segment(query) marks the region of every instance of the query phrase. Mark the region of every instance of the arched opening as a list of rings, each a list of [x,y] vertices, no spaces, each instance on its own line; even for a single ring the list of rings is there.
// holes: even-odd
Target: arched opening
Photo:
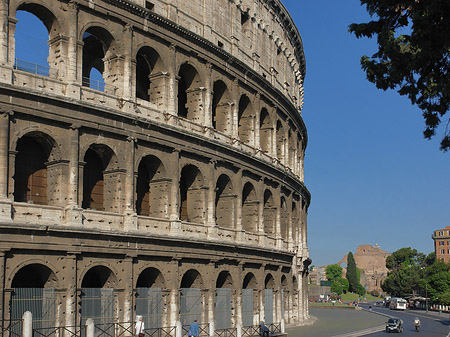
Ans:
[[[205,190],[203,187],[203,177],[198,168],[192,165],[188,165],[182,168],[180,179],[180,220],[197,223],[203,223],[205,214]]]
[[[90,27],[83,33],[83,52],[82,59],[83,57],[82,70],[82,84],[99,91],[105,91],[105,78],[107,78],[108,72],[107,61],[105,61],[108,57],[107,52],[113,40],[112,36],[105,29],[98,27]],[[97,71],[92,71],[94,69]]]
[[[276,132],[276,141],[277,157],[280,162],[284,164],[285,153],[284,148],[285,150],[285,139],[284,128],[280,120],[277,121]]]
[[[16,24],[14,37],[15,41],[15,57],[14,68],[44,76],[49,76],[50,71],[49,60],[49,46],[47,42],[49,39],[49,32],[54,24],[55,18],[48,10],[41,6],[34,4],[25,4],[20,6],[16,13],[16,19],[18,20]]]
[[[214,83],[213,87],[212,110],[212,124],[214,129],[220,132],[227,133],[227,134],[231,133],[231,107],[229,95],[228,90],[224,82],[219,80]]]
[[[136,285],[137,289],[136,292],[136,315],[143,316],[144,328],[157,328],[162,327],[163,323],[162,319],[163,313],[163,303],[162,292],[165,287],[165,281],[163,276],[159,270],[153,267],[149,267],[142,271],[138,278]]]
[[[232,327],[232,294],[231,292],[233,284],[231,274],[227,271],[222,271],[218,276],[216,283],[216,294],[215,309],[216,329],[224,329]]]
[[[254,114],[252,106],[250,100],[247,95],[242,95],[239,101],[238,114],[238,133],[239,139],[243,142],[250,144],[248,145],[253,145],[254,137]]]
[[[254,307],[258,307],[258,301],[257,294],[255,291],[258,287],[257,283],[256,278],[253,273],[247,273],[244,278],[242,286],[242,318],[243,326],[251,326],[255,324],[254,311]]]
[[[98,325],[114,322],[114,289],[117,282],[116,277],[112,271],[108,267],[102,266],[96,266],[89,269],[84,276],[81,283],[81,324],[85,326],[87,318],[92,318],[97,326]],[[113,333],[114,330],[112,326],[106,329],[109,333]],[[96,326],[96,333],[100,332]]]
[[[11,285],[12,290],[10,304],[10,317],[11,321],[21,321],[24,313],[29,310],[33,316],[32,325],[33,329],[38,329],[51,327],[55,326],[56,320],[57,301],[55,290],[57,287],[57,279],[55,273],[45,265],[35,263],[23,267],[17,271],[13,278]],[[16,332],[20,335],[20,326],[13,327],[12,333]]]
[[[233,187],[231,181],[228,176],[222,174],[217,181],[215,191],[216,191],[215,204],[215,214],[216,223],[219,227],[228,228],[234,228],[234,215],[235,211],[234,206],[235,196],[233,193]]]
[[[265,322],[266,324],[270,324],[274,323],[273,317],[274,311],[274,301],[273,290],[275,287],[275,282],[273,277],[271,274],[267,274],[265,278],[265,285],[264,308]]]
[[[35,133],[26,135],[19,139],[16,149],[17,153],[15,161],[14,184],[14,201],[32,203],[42,205],[48,205],[47,190],[47,169],[46,164],[48,161],[50,152],[53,145],[51,140],[47,139],[42,135]]]
[[[194,67],[186,63],[181,66],[178,74],[179,78],[178,83],[178,116],[188,119],[201,124],[203,113],[203,104],[204,100],[203,96],[204,92],[201,87],[199,74]]]
[[[281,207],[280,218],[280,223],[281,237],[286,241],[288,240],[289,226],[289,213],[288,211],[286,199],[282,196],[280,202]]]
[[[269,114],[266,108],[261,109],[260,120],[260,142],[261,150],[266,153],[270,154],[272,151],[271,152],[272,146],[272,141],[273,127],[271,119]]]
[[[138,215],[149,216],[160,218],[168,218],[168,213],[169,183],[170,182],[167,178],[165,168],[161,161],[155,156],[145,156],[139,164],[136,191],[136,210]]]
[[[180,286],[181,290],[180,305],[180,320],[183,326],[192,323],[196,318],[200,324],[201,323],[202,313],[202,295],[201,291],[203,287],[203,281],[201,276],[197,270],[191,269],[186,272],[183,276]]]
[[[159,54],[152,48],[146,46],[141,48],[138,52],[136,58],[136,97],[148,101],[155,103],[155,104],[160,101],[160,97],[158,97],[158,92],[161,96],[161,87],[160,78],[156,78],[155,75],[157,66],[161,61]]]
[[[264,220],[264,231],[266,235],[271,237],[275,237],[275,225],[276,211],[277,209],[274,203],[273,196],[270,190],[265,190],[264,195],[263,222]]]
[[[119,201],[115,197],[119,188],[119,179],[113,169],[117,169],[117,159],[113,151],[107,146],[99,144],[93,144],[86,152],[84,158],[85,165],[83,172],[83,195],[82,208],[103,211],[117,211]]]
[[[244,231],[256,233],[257,232],[258,224],[258,202],[255,189],[251,183],[247,182],[243,187],[242,198],[242,227]]]

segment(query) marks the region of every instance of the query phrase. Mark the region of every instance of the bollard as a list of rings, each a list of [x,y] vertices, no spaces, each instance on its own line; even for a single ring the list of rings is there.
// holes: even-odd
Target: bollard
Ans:
[[[95,333],[95,326],[94,322],[92,318],[88,318],[86,322],[86,337],[94,337]]]
[[[23,321],[23,337],[32,337],[33,330],[32,329],[32,314],[30,311],[26,311],[23,315],[22,317]]]
[[[182,325],[180,321],[176,321],[176,337],[182,337]]]
[[[215,326],[214,321],[210,321],[209,324],[209,336],[215,336]]]
[[[285,333],[285,323],[284,319],[281,319],[280,330],[281,328],[281,333],[285,334],[283,333]]]
[[[236,325],[236,329],[237,335],[236,337],[242,337],[242,328],[240,324],[238,322]]]

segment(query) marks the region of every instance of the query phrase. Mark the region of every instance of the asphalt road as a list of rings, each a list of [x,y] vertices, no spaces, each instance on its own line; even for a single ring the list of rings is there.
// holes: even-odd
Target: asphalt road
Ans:
[[[425,336],[429,337],[438,336],[447,336],[450,331],[449,325],[450,321],[448,312],[440,314],[436,312],[429,312],[428,314],[422,310],[414,310],[396,311],[380,306],[374,306],[372,309],[373,312],[378,312],[387,315],[397,317],[403,320],[404,324],[404,331],[401,335],[405,337],[408,336]],[[413,322],[415,317],[419,318],[421,322],[421,330],[418,334],[414,328],[414,324]],[[372,337],[379,336],[387,336],[388,334],[384,331],[367,335]]]
[[[404,321],[404,332],[399,336],[413,336],[417,337],[422,336],[430,337],[439,336],[448,336],[450,331],[449,325],[450,321],[448,313],[440,314],[433,312],[425,313],[425,311],[408,310],[404,311],[394,311],[381,306],[373,306],[371,311],[369,311],[369,305],[361,305],[365,310],[359,310],[318,308],[310,307],[310,315],[317,317],[317,321],[314,325],[287,329],[288,337],[299,337],[303,336],[314,337],[349,337],[368,336],[372,337],[377,336],[394,336],[397,334],[385,333],[385,323],[390,316],[398,317]],[[421,321],[421,330],[418,334],[415,330],[413,322],[416,315]]]

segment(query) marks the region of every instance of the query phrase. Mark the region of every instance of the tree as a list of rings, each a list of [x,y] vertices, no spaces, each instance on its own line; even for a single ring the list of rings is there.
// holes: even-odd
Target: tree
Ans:
[[[359,284],[357,276],[357,272],[356,263],[353,256],[352,252],[349,252],[347,258],[347,270],[346,277],[348,281],[349,285],[349,291],[352,292],[356,292],[357,286]]]
[[[361,64],[369,81],[375,84],[377,88],[385,90],[394,89],[401,95],[407,96],[413,104],[418,106],[422,111],[426,127],[424,131],[425,138],[429,139],[434,136],[443,116],[447,113],[450,107],[450,53],[450,0],[392,0],[388,1],[378,0],[361,0],[361,4],[366,6],[368,12],[373,19],[366,23],[354,23],[349,26],[349,31],[358,38],[363,37],[371,38],[376,36],[378,45],[378,51],[370,57],[365,55],[361,57]],[[450,149],[450,129],[446,127],[440,146],[441,150],[446,151]],[[447,117],[447,126],[450,121]]]
[[[327,265],[325,272],[326,272],[327,279],[330,281],[333,281],[342,276],[342,272],[343,270],[341,266],[337,264]]]
[[[337,293],[335,294],[340,295],[343,293],[347,293],[349,285],[348,280],[344,278],[340,277],[337,277],[333,282],[331,286],[331,292],[333,293]]]

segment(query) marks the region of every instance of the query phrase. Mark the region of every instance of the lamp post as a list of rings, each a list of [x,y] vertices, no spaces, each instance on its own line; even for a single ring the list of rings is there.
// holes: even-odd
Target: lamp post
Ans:
[[[426,284],[426,313],[428,313],[428,303],[427,288],[427,282]]]

